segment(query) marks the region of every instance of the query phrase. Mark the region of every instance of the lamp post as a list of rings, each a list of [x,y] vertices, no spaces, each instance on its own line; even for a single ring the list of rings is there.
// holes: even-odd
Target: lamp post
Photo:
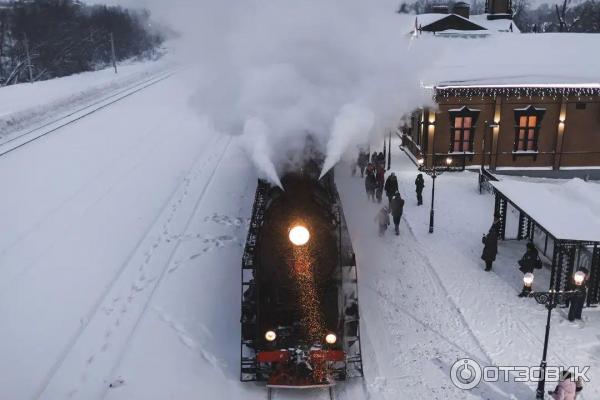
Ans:
[[[434,210],[435,188],[435,183],[437,176],[442,174],[443,172],[448,171],[453,161],[451,157],[446,157],[446,163],[447,167],[443,169],[437,168],[435,165],[435,158],[432,158],[432,167],[430,168],[425,167],[423,157],[418,160],[419,167],[419,171],[423,172],[432,178],[432,186],[431,207],[430,214],[429,233],[434,233]]]
[[[586,275],[583,271],[579,271],[574,274],[573,279],[578,289],[567,291],[561,291],[551,290],[547,292],[535,292],[529,293],[528,297],[532,297],[540,304],[545,305],[548,311],[547,316],[543,353],[540,368],[540,378],[536,392],[536,399],[544,399],[545,393],[545,381],[546,363],[549,337],[552,311],[559,304],[569,299],[583,295],[579,289],[585,280]],[[533,281],[533,274],[529,273],[523,277],[524,284],[526,288],[531,288]]]
[[[485,161],[486,151],[488,136],[488,132],[492,133],[490,136],[490,148],[488,154],[488,169],[492,169],[492,157],[493,137],[493,129],[499,128],[499,124],[495,122],[491,123],[485,120],[484,125],[486,129],[483,136],[482,145],[481,168],[485,170]]]

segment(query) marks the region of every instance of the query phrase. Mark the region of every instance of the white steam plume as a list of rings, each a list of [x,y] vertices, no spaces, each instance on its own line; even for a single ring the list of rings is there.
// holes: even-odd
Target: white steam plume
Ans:
[[[346,104],[340,111],[334,121],[330,138],[327,144],[327,149],[326,156],[320,178],[321,178],[332,168],[339,162],[343,154],[348,151],[350,146],[354,144],[360,144],[369,134],[373,127],[375,118],[373,112],[357,104]]]
[[[243,134],[240,139],[242,144],[248,155],[258,169],[260,173],[264,174],[265,178],[283,189],[283,187],[278,176],[274,165],[271,160],[271,149],[268,143],[267,138],[269,134],[269,130],[262,120],[256,118],[252,118],[246,121]]]
[[[297,154],[303,150],[307,133],[312,135],[331,163],[337,161],[343,151],[352,149],[352,142],[368,143],[369,129],[359,130],[336,119],[364,120],[365,109],[373,114],[373,137],[397,125],[403,115],[422,105],[431,104],[431,100],[419,85],[423,73],[433,62],[439,45],[429,41],[427,47],[414,45],[409,52],[409,32],[414,24],[414,17],[396,14],[397,0],[226,0],[145,0],[153,9],[154,15],[183,33],[176,54],[185,62],[192,65],[202,78],[191,104],[200,113],[208,116],[219,130],[234,135],[242,134],[247,120],[257,117],[264,125],[264,142],[273,152],[251,157],[259,170],[272,177],[273,170],[281,173],[290,160],[290,154]],[[246,149],[249,155],[257,154],[253,141],[241,141],[252,147]],[[267,157],[273,166],[270,172],[265,170],[266,164],[258,164],[259,157],[262,163]],[[361,104],[358,108],[340,113],[346,104]],[[346,128],[331,129],[335,125],[346,125]]]

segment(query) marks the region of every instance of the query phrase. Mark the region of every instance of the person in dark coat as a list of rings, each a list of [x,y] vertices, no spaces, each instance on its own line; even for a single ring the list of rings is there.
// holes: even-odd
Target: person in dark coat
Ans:
[[[381,167],[385,168],[385,157],[383,153],[384,152],[380,152],[377,157],[377,159],[378,165],[383,166]]]
[[[392,198],[395,194],[395,193],[399,191],[398,181],[396,176],[394,172],[392,172],[385,182],[385,184],[384,189],[389,202],[391,208],[391,202]]]
[[[423,176],[420,172],[415,181],[416,191],[418,203],[418,206],[422,205],[423,203],[422,193],[425,186],[425,184]]]
[[[524,274],[533,273],[535,269],[538,269],[542,267],[542,262],[539,256],[538,250],[537,250],[532,242],[527,243],[527,248],[526,252],[523,256],[518,262],[519,266],[519,270]],[[532,289],[530,286],[528,287],[524,285],[519,297],[524,297],[528,296]]]
[[[381,165],[376,166],[376,194],[377,202],[381,204],[384,186],[385,176],[385,171]]]
[[[365,151],[361,149],[358,156],[357,164],[360,170],[361,176],[363,179],[364,175],[365,169],[368,163],[368,157],[369,159],[368,153],[365,153]]]
[[[577,319],[581,320],[582,316],[582,310],[583,310],[587,294],[587,284],[589,273],[587,269],[581,267],[580,271],[585,272],[586,276],[581,286],[577,286],[573,281],[571,285],[576,291],[580,292],[580,296],[575,296],[570,299],[568,318],[571,323]]]
[[[375,201],[375,190],[377,185],[376,180],[375,171],[371,168],[372,169],[367,168],[366,172],[365,181],[365,187],[368,198],[369,199]]]
[[[378,160],[378,156],[377,152],[373,152],[371,156],[371,158],[370,162],[375,165],[376,165]]]
[[[399,226],[403,212],[403,209],[405,201],[401,197],[400,193],[397,190],[391,200],[391,204],[390,206],[394,224],[395,230],[396,235],[399,235]]]
[[[495,214],[493,223],[489,230],[488,234],[483,236],[482,241],[484,245],[483,252],[481,258],[485,261],[486,265],[485,271],[491,271],[493,262],[494,262],[497,254],[498,248],[498,227],[500,220],[500,216],[497,214]]]

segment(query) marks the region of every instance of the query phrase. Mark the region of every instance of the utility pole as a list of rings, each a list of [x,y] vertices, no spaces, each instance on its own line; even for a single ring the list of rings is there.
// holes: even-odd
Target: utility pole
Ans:
[[[24,33],[24,44],[26,55],[26,59],[29,72],[29,79],[30,83],[33,83],[33,72],[31,59],[29,50],[29,46],[28,39],[26,33]]]
[[[111,52],[113,65],[115,72],[116,75],[118,72],[116,60],[116,56],[114,40],[114,36],[112,32],[110,34]]]

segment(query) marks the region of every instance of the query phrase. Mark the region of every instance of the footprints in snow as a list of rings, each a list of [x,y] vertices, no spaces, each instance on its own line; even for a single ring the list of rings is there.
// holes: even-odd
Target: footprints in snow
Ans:
[[[207,222],[211,221],[218,224],[227,226],[231,226],[240,227],[244,225],[248,225],[250,221],[249,219],[237,218],[230,217],[225,215],[214,213],[213,215],[205,217],[204,221]]]
[[[170,274],[176,271],[184,264],[195,260],[200,257],[209,252],[217,249],[222,248],[229,244],[238,244],[240,247],[242,244],[238,238],[230,235],[222,235],[217,237],[205,236],[201,243],[204,245],[202,249],[199,252],[192,255],[183,260],[179,260],[175,262],[173,266],[168,270],[169,275]]]
[[[199,340],[195,340],[189,332],[185,328],[185,327],[176,321],[169,315],[159,308],[155,307],[154,310],[158,317],[163,322],[174,331],[181,343],[189,349],[194,351],[202,358],[215,368],[222,368],[225,366],[224,362],[216,357],[204,348],[209,346],[203,346],[198,341],[205,342],[213,337],[206,327],[202,325],[199,326],[201,333]]]
[[[202,248],[197,252],[183,260],[175,261],[174,265],[167,271],[170,274],[178,270],[184,264],[195,260],[205,254],[214,250],[219,249],[231,244],[240,246],[244,245],[238,237],[231,235],[226,235],[215,236],[197,233],[199,234],[191,234],[171,235],[166,240],[167,243],[174,241],[192,241],[197,240],[202,244]],[[204,218],[204,222],[212,222],[223,226],[234,227],[236,230],[249,225],[249,219],[237,217],[233,217],[216,213],[213,214]]]

